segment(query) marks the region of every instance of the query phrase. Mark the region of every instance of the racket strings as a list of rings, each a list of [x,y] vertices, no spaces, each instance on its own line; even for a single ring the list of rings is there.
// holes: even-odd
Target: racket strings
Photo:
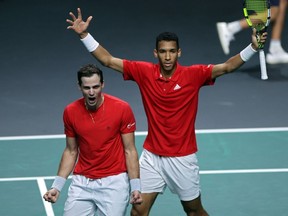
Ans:
[[[246,1],[246,4],[247,14],[250,18],[253,24],[257,24],[261,22],[262,24],[263,22],[264,26],[268,18],[268,6],[266,1],[260,0],[249,0],[251,1]]]
[[[251,21],[252,27],[256,28],[257,31],[265,30],[263,29],[265,28],[268,18],[269,20],[268,7],[267,1],[263,0],[250,0],[246,1],[247,18]]]
[[[246,0],[244,3],[244,14],[247,21],[249,25],[250,26],[256,29],[257,33],[256,35],[258,43],[258,48],[262,49],[264,48],[264,44],[260,42],[260,34],[266,31],[270,21],[270,6],[269,2],[266,1],[268,0]]]

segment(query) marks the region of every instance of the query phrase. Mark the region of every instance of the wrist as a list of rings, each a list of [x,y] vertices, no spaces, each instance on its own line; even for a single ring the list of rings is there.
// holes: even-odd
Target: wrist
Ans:
[[[89,33],[86,31],[79,34],[80,39],[84,39]]]
[[[240,54],[241,59],[245,62],[249,60],[257,51],[258,50],[255,50],[252,46],[252,44],[249,44],[246,48],[241,51]]]
[[[256,52],[257,52],[259,48],[257,48],[259,47],[254,45],[254,44],[251,44],[251,48]]]
[[[130,179],[130,182],[131,192],[138,190],[136,191],[141,191],[141,183],[139,178],[134,178],[136,179]]]
[[[99,45],[99,44],[88,32],[86,36],[87,37],[82,38],[83,35],[84,37],[85,33],[84,33],[80,35],[80,39],[86,48],[89,52],[94,52],[92,51],[96,50]]]
[[[61,192],[61,191],[64,186],[66,182],[66,178],[64,178],[60,176],[56,176],[54,181],[51,187],[52,188],[54,188],[60,192]]]

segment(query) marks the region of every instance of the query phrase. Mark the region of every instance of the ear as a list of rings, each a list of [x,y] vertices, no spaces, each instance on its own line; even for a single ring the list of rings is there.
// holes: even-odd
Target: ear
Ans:
[[[181,52],[182,52],[180,48],[178,50],[178,57],[181,57]]]
[[[158,53],[156,49],[154,49],[153,52],[155,58],[158,58]]]
[[[105,85],[104,86],[104,82],[103,80],[102,87],[103,89]]]

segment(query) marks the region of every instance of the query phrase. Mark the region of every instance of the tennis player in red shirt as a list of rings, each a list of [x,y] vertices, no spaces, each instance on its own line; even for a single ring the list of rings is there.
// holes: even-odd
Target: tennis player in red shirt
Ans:
[[[83,95],[83,97],[71,103],[65,108],[63,117],[66,137],[66,147],[64,150],[57,175],[50,190],[45,193],[44,199],[52,203],[56,202],[68,176],[73,172],[72,179],[64,209],[64,215],[69,216],[91,215],[119,216],[124,216],[129,202],[129,178],[130,180],[131,192],[130,203],[134,204],[142,202],[140,191],[139,166],[137,150],[136,151],[134,134],[136,127],[134,115],[128,103],[110,95],[103,93],[104,84],[102,71],[94,65],[86,65],[81,68],[78,73],[78,80],[79,88]]]
[[[154,56],[158,59],[159,63],[157,64],[146,62],[124,60],[113,56],[92,37],[87,31],[92,15],[85,22],[82,18],[81,10],[77,8],[78,13],[77,17],[70,11],[71,20],[67,19],[69,24],[68,29],[74,30],[80,37],[88,51],[103,65],[122,73],[125,80],[131,80],[136,82],[140,90],[145,111],[147,116],[148,124],[148,134],[144,143],[144,149],[141,155],[140,160],[141,192],[143,203],[139,205],[134,205],[131,211],[131,215],[138,215],[145,216],[149,214],[151,208],[159,193],[163,193],[166,187],[179,196],[185,213],[190,216],[199,215],[208,215],[201,203],[199,176],[199,170],[196,153],[197,149],[195,130],[195,120],[197,112],[198,98],[199,91],[202,86],[209,85],[213,85],[216,78],[220,76],[234,71],[242,65],[256,53],[258,46],[254,31],[251,43],[238,54],[229,59],[225,63],[214,65],[203,65],[181,66],[177,61],[181,54],[177,35],[173,33],[167,32],[161,33],[156,39],[156,47],[154,51]],[[259,40],[264,43],[268,34],[264,32]]]

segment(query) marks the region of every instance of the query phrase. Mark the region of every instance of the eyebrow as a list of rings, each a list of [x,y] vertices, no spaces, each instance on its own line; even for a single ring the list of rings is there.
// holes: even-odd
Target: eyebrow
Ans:
[[[175,48],[165,49],[166,48],[159,48],[158,51],[177,51],[179,49]]]
[[[87,85],[83,85],[83,88],[91,88],[100,87],[101,85],[102,84],[98,84],[91,86]]]

